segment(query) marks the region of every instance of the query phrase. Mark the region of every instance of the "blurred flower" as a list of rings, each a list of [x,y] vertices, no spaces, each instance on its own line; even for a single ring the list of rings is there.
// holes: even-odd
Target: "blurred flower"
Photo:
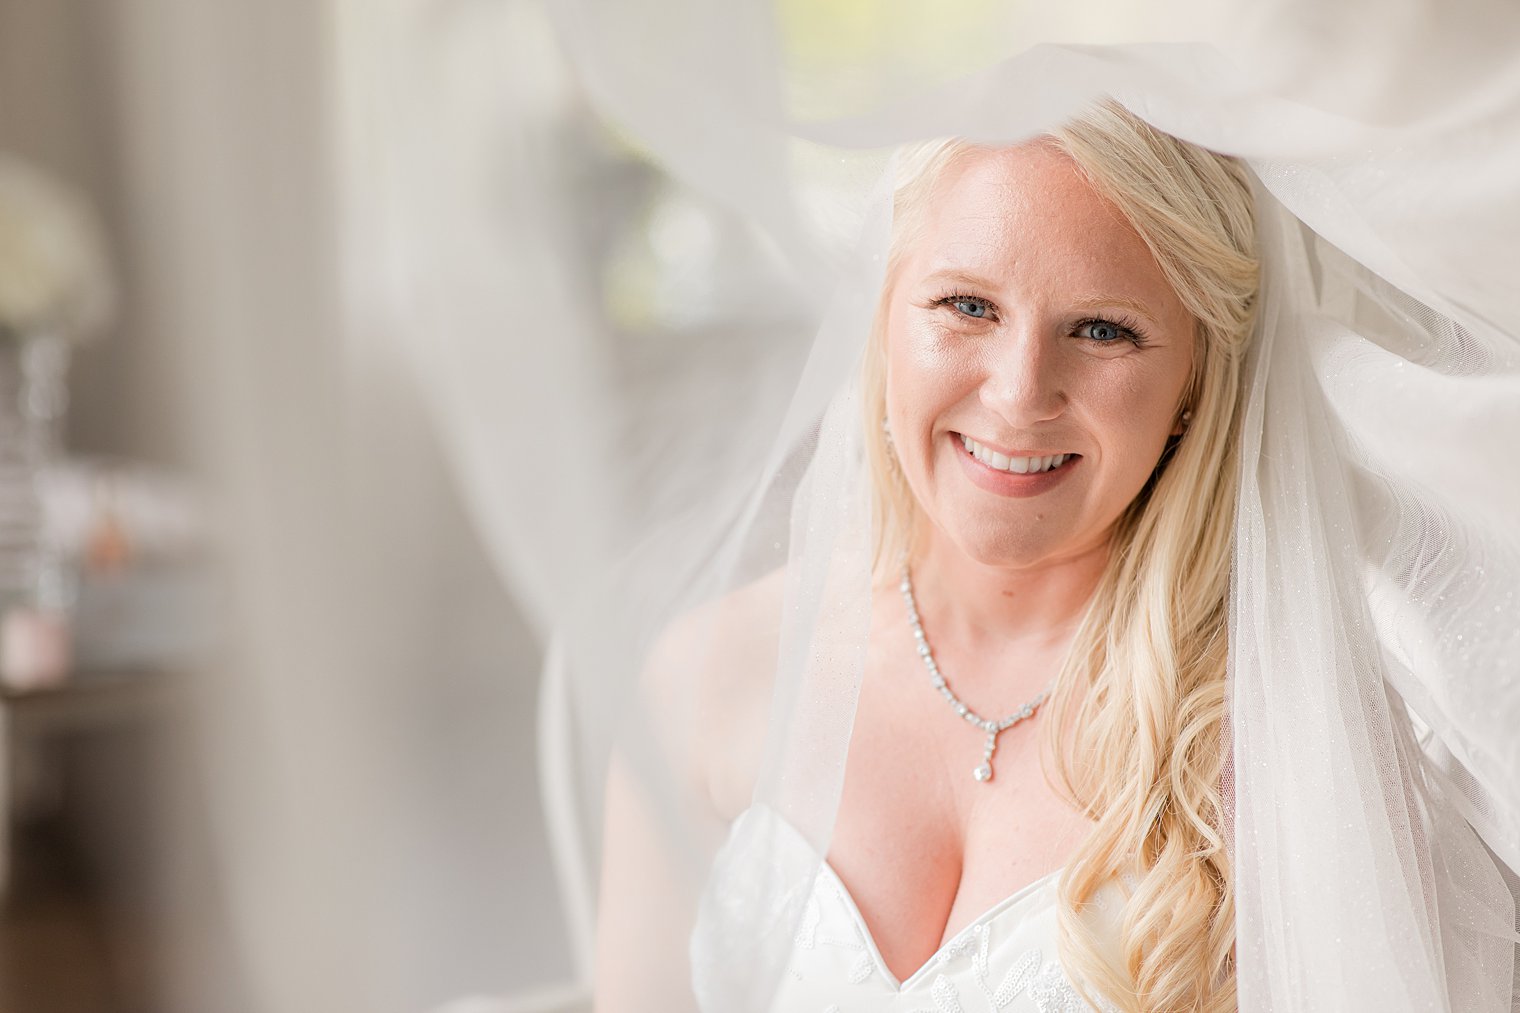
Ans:
[[[0,336],[50,332],[73,341],[85,340],[100,332],[108,321],[114,300],[114,289],[105,252],[101,227],[91,207],[79,194],[14,156],[0,153]]]

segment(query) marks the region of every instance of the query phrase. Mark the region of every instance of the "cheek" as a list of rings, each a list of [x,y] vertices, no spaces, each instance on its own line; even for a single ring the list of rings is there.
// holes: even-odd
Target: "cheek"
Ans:
[[[916,318],[910,318],[901,322],[891,334],[892,361],[896,370],[908,382],[922,381],[924,377],[944,368],[950,359],[950,348],[941,329]]]
[[[947,399],[962,396],[967,386],[976,382],[977,374],[975,359],[963,336],[955,334],[926,315],[915,314],[898,321],[888,336],[889,390],[897,394],[897,407],[913,415],[938,408]]]
[[[1109,378],[1111,382],[1092,385],[1082,400],[1089,406],[1091,423],[1113,465],[1115,474],[1124,476],[1124,484],[1141,485],[1153,469],[1164,449],[1173,424],[1176,405],[1184,382],[1169,375],[1148,377],[1131,374]]]

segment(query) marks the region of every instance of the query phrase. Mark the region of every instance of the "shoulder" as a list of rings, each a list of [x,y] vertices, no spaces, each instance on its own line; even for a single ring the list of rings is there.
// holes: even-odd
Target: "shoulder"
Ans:
[[[786,571],[783,566],[713,599],[701,603],[674,616],[657,635],[646,656],[645,675],[647,688],[664,693],[699,685],[709,687],[722,683],[747,683],[759,674],[756,669],[773,667],[780,630]]]
[[[748,806],[759,769],[777,657],[787,572],[784,566],[678,614],[657,635],[646,655],[643,668],[643,689],[662,718],[675,761],[695,792],[722,818],[731,819]]]

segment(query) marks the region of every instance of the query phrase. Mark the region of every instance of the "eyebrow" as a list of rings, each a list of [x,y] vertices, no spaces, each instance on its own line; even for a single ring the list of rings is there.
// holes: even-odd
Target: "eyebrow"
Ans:
[[[924,278],[925,282],[942,281],[957,282],[986,289],[995,289],[1000,285],[989,279],[961,269],[949,268],[933,272]]]
[[[1156,314],[1143,303],[1129,298],[1116,297],[1092,297],[1076,301],[1072,307],[1078,311],[1089,312],[1108,307],[1116,307],[1124,309],[1158,326],[1160,322]]]
[[[1143,302],[1120,296],[1103,296],[1099,295],[1080,298],[1071,304],[1071,308],[1079,312],[1090,312],[1105,308],[1117,307],[1144,318],[1152,324],[1159,326],[1160,321],[1157,314]],[[1000,285],[990,279],[962,269],[948,268],[928,274],[924,280],[928,282],[944,281],[964,284],[987,290],[996,290]]]

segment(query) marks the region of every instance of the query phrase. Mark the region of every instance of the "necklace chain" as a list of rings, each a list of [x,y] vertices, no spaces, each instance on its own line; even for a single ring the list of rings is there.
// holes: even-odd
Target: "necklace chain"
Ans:
[[[904,598],[917,649],[929,672],[932,684],[966,722],[976,726],[986,733],[982,763],[971,772],[978,782],[989,782],[993,776],[992,764],[999,734],[1012,726],[1031,717],[1045,700],[1048,690],[1042,692],[1014,713],[1000,720],[985,719],[960,700],[950,688],[933,655],[922,626],[913,594],[909,566],[904,563],[900,589]]]

